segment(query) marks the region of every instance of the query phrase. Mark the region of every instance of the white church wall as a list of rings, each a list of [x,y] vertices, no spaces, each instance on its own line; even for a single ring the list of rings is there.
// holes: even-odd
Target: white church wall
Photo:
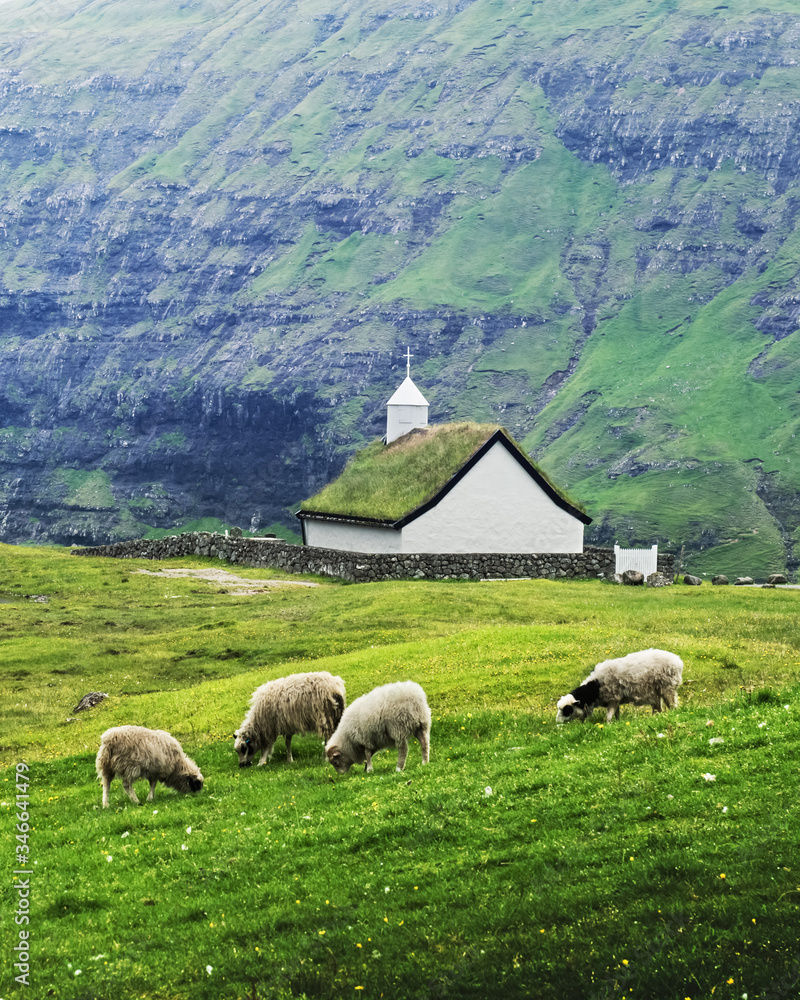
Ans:
[[[382,554],[400,553],[401,549],[401,532],[392,528],[384,528],[349,524],[345,522],[310,519],[305,519],[305,545],[346,551]]]
[[[580,553],[583,549],[583,523],[556,505],[500,443],[493,446],[483,457],[436,506],[404,527],[402,534],[402,552],[474,553],[499,552],[542,553]]]

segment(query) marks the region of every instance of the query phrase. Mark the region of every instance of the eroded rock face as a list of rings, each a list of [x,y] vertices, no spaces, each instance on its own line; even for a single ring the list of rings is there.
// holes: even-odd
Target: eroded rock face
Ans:
[[[775,80],[800,57],[793,16],[655,14],[621,51],[617,25],[580,23],[553,31],[536,13],[501,9],[493,37],[463,35],[468,1],[379,13],[354,0],[343,0],[333,15],[313,11],[295,38],[296,7],[271,4],[207,52],[199,10],[184,4],[185,34],[164,33],[163,49],[137,63],[135,37],[121,63],[111,11],[101,26],[75,15],[74,38],[90,38],[100,66],[88,78],[79,62],[48,63],[47,20],[4,33],[0,269],[0,539],[97,543],[207,515],[250,526],[293,521],[287,509],[336,475],[354,449],[385,431],[383,404],[402,378],[407,343],[435,404],[432,420],[475,419],[501,423],[518,438],[537,433],[537,460],[554,447],[556,482],[563,476],[580,500],[580,483],[601,468],[610,492],[616,480],[665,474],[665,484],[714,463],[691,410],[685,424],[669,400],[697,393],[696,368],[652,360],[693,333],[698,311],[743,277],[748,290],[742,306],[758,341],[745,377],[779,405],[787,360],[780,348],[799,326],[800,275],[758,279],[797,223],[800,164],[800,115]],[[580,380],[586,347],[599,345],[623,313],[636,316],[636,336],[650,338],[647,364],[630,372],[630,395],[620,399],[615,381]],[[790,475],[769,468],[758,474],[757,497],[779,526],[789,558],[800,493]],[[627,517],[605,500],[598,496],[594,542],[611,538]],[[250,54],[280,31],[285,49],[249,77]],[[698,518],[687,531],[688,546],[702,547],[708,519]],[[632,493],[633,533],[652,534]],[[458,17],[464,53],[441,40]],[[408,45],[397,50],[392,18],[403,16]],[[531,282],[531,274],[553,275],[552,288]],[[627,341],[621,372],[636,360]],[[225,3],[214,8],[224,28]]]
[[[544,58],[537,68],[536,78],[561,115],[555,133],[580,157],[607,164],[614,173],[629,182],[667,166],[711,172],[727,161],[768,175],[780,189],[793,182],[800,148],[797,143],[797,115],[788,107],[775,117],[752,119],[744,81],[760,80],[769,67],[793,66],[799,48],[791,15],[771,16],[765,12],[737,26],[714,19],[673,21],[672,38],[627,47],[623,54],[615,47],[613,59],[604,57],[605,47],[598,37],[575,59],[554,62]],[[654,208],[647,228],[668,232],[680,223],[675,207],[661,205]],[[743,210],[737,218],[737,227],[744,235],[760,237],[766,230],[760,217]],[[712,109],[702,106],[704,93],[713,79],[721,83],[727,97]],[[706,210],[710,222],[715,209],[708,202]],[[604,33],[608,40],[615,29],[610,27]]]

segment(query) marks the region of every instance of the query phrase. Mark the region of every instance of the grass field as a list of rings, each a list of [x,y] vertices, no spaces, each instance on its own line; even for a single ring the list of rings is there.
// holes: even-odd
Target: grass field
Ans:
[[[68,550],[0,547],[0,623],[2,627],[0,789],[2,997],[244,1000],[248,998],[605,998],[795,998],[800,987],[798,782],[800,627],[797,591],[710,587],[618,588],[595,581],[417,582],[347,585],[249,569],[237,572],[264,581],[264,592],[238,597],[225,582],[146,575],[167,564],[70,557]],[[345,678],[349,701],[382,682],[410,677],[424,686],[433,712],[431,764],[423,768],[415,745],[404,773],[396,773],[393,750],[377,755],[374,774],[337,775],[323,762],[316,737],[294,739],[295,764],[286,765],[281,740],[269,765],[239,772],[231,740],[254,688],[267,679],[307,669],[327,669]],[[555,727],[555,702],[604,657],[654,645],[676,651],[686,662],[679,709],[657,717],[625,705],[619,722]],[[123,722],[169,729],[203,770],[206,787],[195,797],[158,786],[154,803],[133,807],[115,780],[106,811],[93,767],[101,732]],[[15,982],[19,930],[29,930],[29,986]],[[100,706],[68,722],[78,698],[91,689],[110,694]],[[27,779],[27,820],[16,806],[17,774]],[[212,560],[186,559],[168,568],[220,569]],[[29,909],[19,891],[29,879]]]

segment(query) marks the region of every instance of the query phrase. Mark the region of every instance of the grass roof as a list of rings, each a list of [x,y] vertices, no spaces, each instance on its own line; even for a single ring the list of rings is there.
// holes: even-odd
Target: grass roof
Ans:
[[[387,445],[377,440],[354,455],[341,475],[317,494],[301,504],[301,510],[390,521],[398,520],[434,496],[480,447],[500,428],[496,425],[469,423],[437,424],[417,429]]]

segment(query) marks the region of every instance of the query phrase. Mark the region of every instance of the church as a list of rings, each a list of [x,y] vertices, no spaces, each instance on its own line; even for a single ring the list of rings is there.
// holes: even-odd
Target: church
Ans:
[[[354,552],[391,554],[428,553],[583,553],[583,530],[593,520],[557,489],[536,467],[502,426],[471,423],[428,424],[429,403],[411,379],[409,354],[406,378],[387,403],[387,435],[355,454],[339,478],[302,504],[298,513],[304,545]]]

